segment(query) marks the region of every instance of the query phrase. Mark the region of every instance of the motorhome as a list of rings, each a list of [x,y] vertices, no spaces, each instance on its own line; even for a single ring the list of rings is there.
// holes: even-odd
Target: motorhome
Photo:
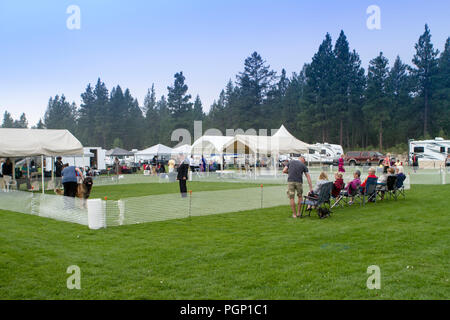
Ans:
[[[410,164],[412,164],[412,158],[413,154],[417,154],[419,161],[445,161],[449,153],[450,155],[450,140],[445,140],[441,137],[437,137],[433,140],[417,140],[409,139],[409,146],[408,159]]]
[[[341,145],[325,143],[317,143],[311,145],[311,147],[308,151],[308,153],[304,155],[306,161],[310,163],[315,163],[332,164],[333,162],[337,162],[340,156],[344,153]]]

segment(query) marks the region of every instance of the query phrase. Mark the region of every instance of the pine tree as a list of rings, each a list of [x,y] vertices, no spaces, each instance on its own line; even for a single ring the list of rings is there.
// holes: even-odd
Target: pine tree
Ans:
[[[367,102],[363,109],[370,118],[370,122],[374,123],[378,127],[379,133],[379,150],[383,151],[383,123],[387,122],[390,118],[389,112],[391,103],[388,94],[388,81],[389,71],[387,58],[384,57],[382,52],[380,52],[379,56],[371,60],[368,68],[367,89]]]
[[[44,116],[44,124],[47,129],[66,129],[73,133],[75,132],[76,126],[77,111],[76,106],[74,102],[71,103],[67,102],[64,94],[60,96],[56,95],[53,99],[52,96],[49,100],[47,109]]]
[[[168,91],[168,96],[167,105],[169,112],[173,115],[175,119],[179,120],[186,117],[186,116],[192,109],[192,103],[188,101],[190,101],[191,95],[187,94],[188,87],[185,83],[185,78],[182,71],[174,75],[174,85],[171,87],[167,87]]]
[[[4,114],[2,126],[2,128],[13,128],[14,126],[14,121],[11,115],[8,111],[5,111]]]
[[[430,99],[432,95],[432,81],[431,81],[437,70],[437,58],[439,51],[433,49],[433,45],[431,42],[431,35],[427,24],[426,23],[424,33],[420,36],[418,41],[415,45],[416,52],[412,60],[415,67],[412,71],[417,79],[417,92],[423,99],[423,132],[424,136],[428,135],[429,128],[428,126],[431,103]]]
[[[202,107],[202,103],[199,95],[197,95],[193,106],[193,120],[203,120],[204,116],[203,108]]]
[[[22,113],[19,119],[14,121],[14,125],[12,125],[16,128],[28,128],[28,121],[27,121],[25,113]]]
[[[438,61],[438,66],[436,74],[433,80],[433,99],[435,107],[435,111],[433,114],[433,119],[436,124],[436,132],[440,134],[440,136],[442,131],[448,138],[450,135],[450,36],[446,41],[444,50],[441,54]]]

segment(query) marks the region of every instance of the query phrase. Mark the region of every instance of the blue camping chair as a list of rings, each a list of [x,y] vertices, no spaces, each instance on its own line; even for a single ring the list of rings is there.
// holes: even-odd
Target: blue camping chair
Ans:
[[[365,205],[366,201],[366,196],[368,202],[372,202],[370,201],[376,202],[377,194],[377,184],[378,178],[368,178],[366,182],[365,188],[361,186],[360,192],[363,198],[363,205]]]

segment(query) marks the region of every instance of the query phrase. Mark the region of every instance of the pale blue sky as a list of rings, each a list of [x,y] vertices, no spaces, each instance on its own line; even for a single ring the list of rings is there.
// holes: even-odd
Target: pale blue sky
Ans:
[[[257,50],[278,73],[284,67],[289,74],[300,71],[304,63],[309,62],[328,31],[334,42],[342,28],[346,34],[351,45],[360,54],[365,70],[369,61],[381,51],[392,61],[398,53],[403,61],[410,64],[414,51],[414,46],[426,23],[430,26],[434,46],[442,51],[446,39],[450,34],[450,1],[446,0],[360,0],[324,1],[280,0],[276,1],[258,0],[151,0],[141,1],[72,0],[36,1],[0,0],[0,37],[2,45],[0,52],[0,114],[7,110],[16,118],[25,111],[31,125],[35,124],[45,111],[49,97],[63,93],[79,106],[81,94],[88,83],[95,83],[100,76],[109,89],[118,84],[123,88],[128,87],[141,105],[148,88],[154,83],[159,96],[166,93],[166,87],[172,84],[174,72],[184,71],[191,95],[200,94],[206,111],[230,78],[243,69],[244,59]],[[81,10],[81,30],[69,30],[66,26],[67,15],[66,10],[69,5],[78,5]],[[373,3],[381,8],[381,30],[368,30],[366,8]]]

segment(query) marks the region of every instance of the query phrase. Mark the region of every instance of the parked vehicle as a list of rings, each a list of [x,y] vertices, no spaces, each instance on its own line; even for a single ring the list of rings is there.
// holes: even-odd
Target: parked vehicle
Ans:
[[[352,166],[361,165],[378,165],[382,163],[384,158],[384,155],[378,152],[374,151],[351,151],[346,153],[344,160],[345,164]]]
[[[304,154],[305,160],[309,163],[314,163],[331,164],[337,161],[343,152],[343,149],[341,145],[325,143],[317,143],[312,145],[307,154]]]
[[[445,161],[449,153],[450,155],[450,140],[445,140],[441,137],[437,137],[433,140],[425,140],[419,141],[413,140],[409,140],[409,154],[408,158],[409,164],[412,164],[412,156],[415,152],[420,160],[431,161]]]

